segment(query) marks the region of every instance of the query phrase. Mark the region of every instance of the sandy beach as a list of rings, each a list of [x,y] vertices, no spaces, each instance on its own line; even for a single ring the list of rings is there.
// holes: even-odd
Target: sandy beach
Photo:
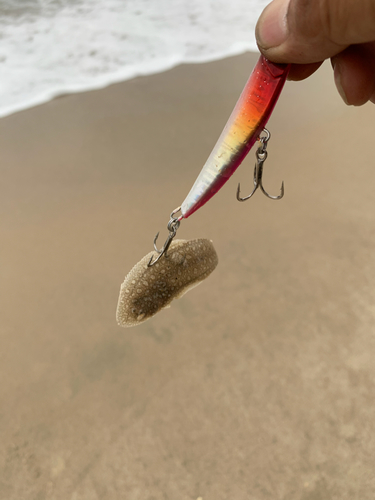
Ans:
[[[213,239],[220,265],[206,281],[146,323],[126,330],[116,325],[115,314],[120,285],[129,269],[150,250],[156,232],[164,240],[170,212],[182,203],[216,141],[256,61],[257,54],[247,54],[210,63],[179,66],[167,72],[124,82],[98,91],[69,95],[0,120],[1,216],[0,443],[0,499],[11,500],[373,500],[375,488],[374,464],[375,444],[375,151],[374,146],[375,106],[345,107],[335,89],[329,63],[306,82],[288,82],[268,126],[272,134],[264,176],[265,187],[275,195],[284,179],[286,196],[280,201],[270,201],[259,192],[245,204],[235,201],[238,181],[245,193],[251,189],[255,153],[251,153],[226,186],[206,205],[182,223],[177,237]]]

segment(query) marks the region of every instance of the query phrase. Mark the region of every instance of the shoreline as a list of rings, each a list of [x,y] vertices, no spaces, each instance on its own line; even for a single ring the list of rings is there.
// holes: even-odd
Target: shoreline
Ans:
[[[242,43],[224,53],[219,53],[208,56],[202,56],[202,58],[196,58],[183,60],[174,56],[156,63],[149,61],[149,65],[144,70],[133,65],[125,70],[110,74],[104,74],[96,78],[94,82],[89,83],[88,81],[83,84],[67,84],[63,87],[51,88],[37,95],[18,104],[0,109],[0,119],[11,115],[15,113],[22,112],[47,103],[53,100],[70,95],[98,90],[102,90],[113,85],[126,82],[135,78],[153,76],[153,75],[163,73],[181,65],[198,64],[204,64],[250,53],[258,53],[258,49],[254,47],[250,49],[246,43]]]

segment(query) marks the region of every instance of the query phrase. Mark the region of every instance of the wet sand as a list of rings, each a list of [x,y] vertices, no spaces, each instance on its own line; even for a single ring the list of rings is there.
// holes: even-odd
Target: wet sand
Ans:
[[[178,238],[212,238],[219,257],[219,266],[206,281],[152,319],[135,328],[123,329],[116,325],[115,314],[120,285],[129,269],[150,250],[157,230],[164,239],[170,212],[182,202],[215,142],[258,56],[248,54],[207,64],[181,66],[162,74],[139,78],[98,91],[68,96],[0,120],[1,209],[0,454],[0,498],[6,500],[163,500],[350,500],[374,499],[375,397],[375,107],[347,108],[335,92],[329,64],[306,82],[287,84],[269,125],[272,135],[264,177],[265,187],[274,195],[285,180],[285,198],[278,202],[268,200],[259,192],[245,204],[236,202],[235,191],[240,180],[244,194],[252,188],[253,152],[223,189],[202,209],[180,225]]]

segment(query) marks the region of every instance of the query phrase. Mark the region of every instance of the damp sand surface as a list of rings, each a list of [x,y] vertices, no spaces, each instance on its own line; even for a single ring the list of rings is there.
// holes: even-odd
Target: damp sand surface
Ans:
[[[267,199],[258,191],[246,204],[235,201],[238,181],[243,195],[251,191],[255,155],[254,151],[220,192],[195,214],[181,222],[177,237],[184,239],[206,238],[214,241],[221,265],[206,280],[167,310],[134,328],[120,329],[114,316],[121,282],[139,258],[151,251],[155,233],[165,242],[169,213],[183,201],[216,141],[258,56],[249,54],[208,64],[181,66],[163,74],[139,78],[98,91],[63,97],[47,104],[0,120],[1,217],[0,434],[0,497],[9,500],[46,498],[65,499],[204,500],[301,499],[373,500],[375,488],[372,458],[375,453],[375,339],[375,190],[374,105],[347,108],[336,93],[329,63],[306,82],[287,83],[268,125],[272,135],[263,179],[266,190],[276,194],[284,179],[286,196],[278,202]]]

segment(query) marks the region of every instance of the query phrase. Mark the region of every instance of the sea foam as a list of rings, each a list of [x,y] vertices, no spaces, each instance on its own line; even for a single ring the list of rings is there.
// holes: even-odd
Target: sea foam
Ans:
[[[137,0],[3,0],[0,5],[0,24],[1,36],[0,57],[0,116],[4,116],[49,100],[61,94],[96,89],[137,76],[160,72],[183,62],[204,62],[256,49],[254,30],[256,21],[268,0]]]

